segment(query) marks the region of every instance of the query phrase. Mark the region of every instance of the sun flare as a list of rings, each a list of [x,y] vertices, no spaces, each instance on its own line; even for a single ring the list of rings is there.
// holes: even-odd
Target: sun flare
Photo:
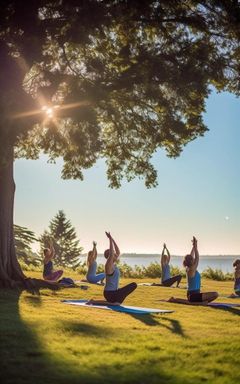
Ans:
[[[42,110],[46,115],[48,119],[52,119],[55,115],[56,108],[57,110],[59,107],[58,105],[52,106],[48,106],[46,105],[41,108]]]

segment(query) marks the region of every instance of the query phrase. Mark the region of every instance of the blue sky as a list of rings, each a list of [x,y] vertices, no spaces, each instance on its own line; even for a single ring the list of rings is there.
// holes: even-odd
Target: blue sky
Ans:
[[[47,227],[50,219],[62,208],[75,227],[85,252],[87,252],[93,239],[97,241],[100,253],[107,247],[107,240],[104,234],[104,230],[110,230],[118,242],[122,252],[151,253],[160,253],[163,242],[166,242],[172,254],[183,255],[189,251],[192,234],[199,238],[199,249],[201,254],[240,254],[240,149],[240,99],[228,93],[216,94],[214,91],[208,100],[204,119],[210,131],[202,138],[197,139],[186,146],[181,156],[176,159],[168,159],[162,149],[154,156],[153,163],[158,171],[158,187],[150,190],[146,189],[142,180],[136,180],[130,183],[124,182],[120,190],[109,190],[105,172],[104,160],[99,160],[93,168],[85,172],[84,182],[73,180],[62,180],[60,176],[62,160],[58,160],[56,165],[47,163],[47,157],[43,156],[37,161],[19,159],[15,164],[16,197],[15,204],[15,223],[29,228],[39,235]]]

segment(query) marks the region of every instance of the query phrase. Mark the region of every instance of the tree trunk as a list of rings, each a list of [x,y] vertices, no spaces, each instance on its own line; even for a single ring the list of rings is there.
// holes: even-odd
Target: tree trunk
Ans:
[[[7,287],[11,287],[22,282],[25,278],[25,277],[17,260],[15,251],[13,227],[13,211],[14,203],[15,185],[13,175],[13,164],[14,160],[13,151],[13,147],[9,145],[9,147],[1,148],[0,159],[0,286]]]
[[[34,293],[39,293],[39,288],[48,288],[52,290],[56,290],[59,289],[59,284],[50,282],[39,279],[31,279],[26,277],[22,271],[20,264],[19,264],[16,256],[14,236],[13,224],[15,185],[13,175],[14,153],[13,146],[8,146],[5,141],[5,146],[0,148],[0,287],[26,289]]]

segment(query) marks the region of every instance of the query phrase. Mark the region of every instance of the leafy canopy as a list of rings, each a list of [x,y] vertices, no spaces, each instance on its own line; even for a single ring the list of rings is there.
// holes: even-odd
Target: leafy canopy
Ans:
[[[64,160],[62,176],[83,179],[82,170],[91,167],[100,156],[106,159],[108,176],[111,187],[119,187],[124,176],[129,180],[135,177],[144,177],[147,188],[157,185],[157,175],[151,163],[151,157],[158,148],[163,148],[169,157],[177,157],[187,143],[204,134],[207,129],[202,120],[206,100],[213,85],[218,91],[226,90],[239,95],[240,51],[240,6],[238,0],[208,0],[204,1],[186,0],[181,1],[175,0],[119,0],[111,1],[87,0],[83,1],[69,0],[53,1],[35,0],[24,2],[10,0],[2,2],[0,14],[0,55],[3,69],[0,73],[0,110],[1,114],[0,131],[0,142],[15,146],[15,157],[37,158],[41,151],[48,153],[51,161],[61,155]],[[60,106],[56,111],[56,118],[44,119],[41,108],[52,104]]]

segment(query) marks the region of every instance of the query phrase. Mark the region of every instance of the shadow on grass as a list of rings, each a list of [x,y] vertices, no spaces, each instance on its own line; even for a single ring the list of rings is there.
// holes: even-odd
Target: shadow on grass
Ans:
[[[154,315],[150,314],[128,314],[133,318],[142,322],[146,325],[153,326],[158,326],[160,325],[159,320]]]
[[[170,325],[169,326],[165,324],[161,324],[161,325],[169,330],[173,333],[179,335],[183,337],[186,337],[183,330],[181,325],[179,321],[174,319],[167,318],[163,318],[164,320],[169,321]]]
[[[131,314],[131,316],[135,319],[140,321],[147,325],[164,327],[173,333],[174,333],[183,337],[185,337],[182,327],[179,321],[177,320],[171,319],[167,317],[163,317],[163,316],[157,318],[156,315],[150,315],[152,314],[146,315],[141,315]],[[167,321],[171,324],[170,325],[162,324],[161,320]]]
[[[31,296],[26,296],[25,299],[26,303],[34,307],[40,307],[42,304],[42,300],[40,295],[33,295]]]
[[[230,307],[226,308],[228,307],[223,308],[225,307],[210,307],[212,308],[220,310],[227,312],[228,312],[235,315],[240,316],[240,308],[238,307],[239,308]]]
[[[162,316],[157,318],[156,315],[146,314],[148,315],[143,315],[131,314],[131,316],[147,325],[152,326],[159,326],[164,327],[170,331],[175,334],[177,334],[183,337],[185,337],[184,333],[181,326],[180,322],[177,320],[172,319],[165,317]],[[163,324],[161,321],[162,319],[165,321],[167,321],[171,324],[169,325]]]
[[[118,383],[125,384],[137,384],[141,383],[148,384],[159,384],[163,383],[174,384],[189,384],[192,382],[184,377],[179,377],[173,374],[164,372],[164,363],[161,367],[160,361],[147,364],[143,355],[142,360],[124,361],[124,356],[117,354],[112,354],[113,362],[111,363],[103,358],[99,363],[93,364],[88,367],[87,364],[83,364],[81,358],[78,364],[72,362],[66,361],[63,354],[51,353],[46,349],[47,347],[41,341],[40,337],[34,329],[34,325],[29,325],[25,323],[21,317],[19,310],[19,300],[22,292],[17,292],[4,290],[0,290],[0,306],[1,310],[0,321],[0,361],[1,381],[5,384],[56,384],[77,384],[81,383],[88,384],[93,384],[97,383],[102,384]],[[70,322],[64,325],[74,332],[78,332],[92,334],[96,337],[105,337],[106,335],[102,335],[102,329],[95,326]],[[33,297],[31,300],[28,296],[28,304],[38,307],[41,303],[41,298]],[[145,317],[146,322],[154,322],[157,320]],[[176,330],[178,327],[176,324],[171,328]],[[65,351],[65,345],[61,346]]]
[[[60,323],[59,329],[64,331],[65,332],[69,332],[75,334],[80,334],[83,336],[91,337],[96,338],[104,338],[104,340],[108,338],[111,338],[113,334],[109,328],[97,326],[80,322],[65,321],[61,321],[61,325]]]

